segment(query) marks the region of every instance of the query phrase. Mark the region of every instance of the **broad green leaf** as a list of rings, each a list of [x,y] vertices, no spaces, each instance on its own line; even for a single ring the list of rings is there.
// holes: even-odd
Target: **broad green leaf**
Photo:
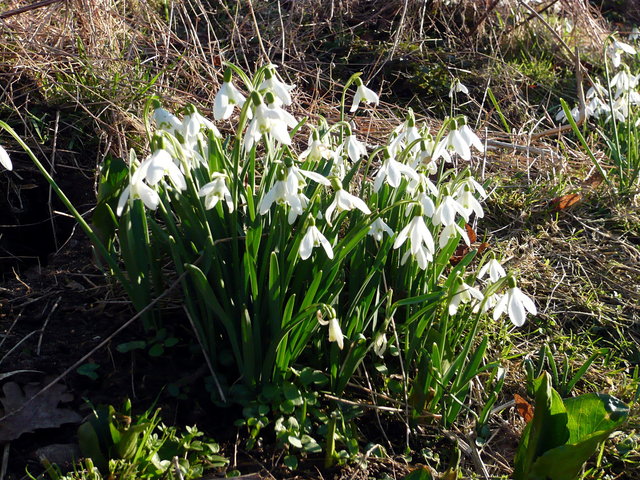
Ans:
[[[609,434],[619,427],[626,419],[629,413],[629,408],[622,402],[614,397],[602,394],[591,393],[564,400],[568,415],[568,425],[570,437],[568,443],[576,443],[597,432],[606,432]]]

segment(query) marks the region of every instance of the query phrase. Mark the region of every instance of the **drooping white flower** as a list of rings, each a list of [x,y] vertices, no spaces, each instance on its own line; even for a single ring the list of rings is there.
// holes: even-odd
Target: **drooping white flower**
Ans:
[[[116,210],[116,215],[121,216],[125,206],[130,198],[133,200],[140,199],[149,210],[154,210],[158,207],[160,200],[159,196],[156,191],[144,182],[144,171],[141,171],[139,167],[130,177],[129,184],[120,195]]]
[[[467,284],[463,281],[458,287],[448,306],[449,315],[455,315],[461,303],[469,303],[475,299],[479,304],[484,298],[484,296],[480,290]]]
[[[418,196],[418,201],[422,207],[423,211],[423,214],[429,217],[433,216],[435,212],[435,206],[433,201],[425,192],[421,192]]]
[[[607,53],[611,60],[614,67],[619,67],[621,63],[621,54],[624,53],[631,55],[636,55],[636,49],[632,46],[623,42],[616,40],[614,40],[611,45],[607,49]]]
[[[240,108],[243,106],[246,99],[239,90],[235,87],[231,81],[231,75],[225,72],[225,78],[223,83],[214,100],[214,118],[217,120],[225,120],[230,117],[236,104]]]
[[[358,77],[355,81],[357,88],[350,111],[352,113],[356,111],[361,101],[362,101],[366,104],[371,104],[378,105],[379,101],[378,95],[373,91],[365,86]]]
[[[170,178],[173,184],[180,190],[187,190],[186,182],[183,174],[173,160],[170,154],[166,150],[160,149],[155,151],[152,155],[141,164],[136,173],[147,182],[151,186],[155,186],[166,174]]]
[[[13,169],[13,166],[10,158],[6,150],[1,146],[0,147],[0,164],[5,168],[10,171]]]
[[[317,312],[317,319],[320,324],[324,326],[329,325],[328,331],[329,341],[332,342],[336,342],[337,346],[342,350],[344,346],[344,336],[340,327],[340,325],[335,315],[330,316],[329,320],[323,320],[322,315],[320,311]]]
[[[449,93],[449,97],[452,99],[456,92],[457,93],[463,93],[467,95],[469,94],[468,90],[466,86],[462,84],[458,78],[455,78],[452,83],[450,87]]]
[[[357,136],[350,134],[346,136],[343,146],[345,150],[346,150],[349,158],[352,162],[357,162],[362,156],[366,156],[367,154],[366,146],[355,137]]]
[[[461,236],[467,246],[470,246],[470,240],[468,234],[465,229],[463,229],[455,222],[445,226],[442,230],[439,237],[439,247],[443,248],[453,239],[457,239],[459,234]]]
[[[304,177],[308,178],[318,183],[327,186],[331,185],[331,181],[319,173],[307,170],[301,169],[293,164],[287,168],[288,170],[287,177],[288,181],[293,182],[293,180],[289,178],[293,175],[297,180],[299,186],[304,186],[305,182]]]
[[[292,104],[292,99],[290,92],[295,89],[295,85],[289,85],[278,79],[274,65],[270,65],[265,72],[265,78],[258,87],[259,90],[270,90],[274,95],[280,99],[285,106],[288,106]]]
[[[625,93],[637,86],[640,75],[633,75],[625,68],[616,73],[610,82],[610,86],[612,89],[615,88],[614,98],[617,99]]]
[[[433,238],[425,223],[422,215],[416,215],[407,226],[400,231],[394,243],[393,248],[398,249],[404,244],[407,239],[410,239],[410,249],[406,252],[401,261],[402,265],[405,263],[409,255],[412,255],[417,261],[420,268],[425,270],[429,262],[433,260],[433,255],[435,251],[435,247]]]
[[[287,145],[291,145],[291,140],[287,128],[287,121],[282,116],[278,110],[269,107],[264,103],[260,99],[260,103],[256,106],[253,117],[245,133],[244,142],[244,148],[249,151],[257,141],[265,134],[270,134],[281,143]]]
[[[373,236],[376,241],[382,241],[384,233],[390,236],[393,236],[395,232],[379,217],[371,224],[369,230],[367,234]]]
[[[183,136],[187,142],[195,138],[203,128],[212,132],[216,137],[220,138],[221,134],[215,125],[208,119],[195,110],[184,117],[182,123],[182,130]]]
[[[470,175],[464,179],[464,180],[457,189],[455,195],[457,199],[464,191],[466,188],[472,192],[477,192],[480,196],[481,199],[485,199],[488,195],[486,191],[482,185],[475,180],[473,176]]]
[[[388,150],[386,150],[386,157],[376,175],[374,181],[374,192],[379,191],[383,183],[386,183],[393,188],[397,188],[400,184],[403,175],[409,179],[419,183],[420,179],[416,171],[409,166],[397,161],[389,154]]]
[[[490,278],[493,283],[497,282],[501,278],[506,277],[506,272],[502,266],[495,258],[491,258],[487,263],[485,263],[478,273],[477,277],[480,279],[484,277],[488,272]]]
[[[460,214],[468,222],[469,217],[463,207],[450,195],[445,195],[436,209],[432,219],[434,225],[442,225],[447,226],[453,224],[455,221],[456,213]]]
[[[226,183],[227,174],[216,172],[211,175],[213,180],[202,187],[198,192],[198,197],[204,197],[204,205],[207,210],[214,208],[219,201],[225,201],[229,213],[234,212],[234,206],[232,197]]]
[[[258,212],[262,215],[266,214],[274,203],[281,205],[287,205],[290,207],[288,220],[291,225],[299,215],[302,213],[308,202],[307,198],[299,192],[299,184],[296,176],[287,175],[284,179],[275,181],[271,189],[264,195],[258,205]]]
[[[527,311],[533,315],[537,315],[537,310],[533,301],[516,286],[510,288],[498,302],[494,309],[493,315],[493,319],[496,320],[506,311],[512,322],[515,326],[519,327],[523,325],[526,318]]]
[[[155,108],[153,115],[153,119],[155,123],[157,128],[163,130],[167,131],[172,134],[177,131],[180,131],[182,128],[182,122],[174,115],[165,109],[163,108]]]
[[[308,148],[299,155],[298,159],[303,159],[308,158],[311,162],[315,163],[323,159],[330,159],[333,155],[334,152],[331,150],[330,145],[321,140],[317,130],[313,129],[308,141]]]
[[[444,155],[443,151],[452,150],[464,160],[470,160],[471,156],[471,146],[475,147],[480,152],[484,152],[484,146],[482,142],[476,134],[471,129],[468,125],[465,124],[455,129],[451,129],[444,139],[437,145],[433,156],[434,160]]]
[[[385,333],[384,332],[377,335],[374,340],[373,344],[373,348],[374,352],[378,357],[382,358],[386,350],[388,341]]]
[[[403,148],[407,147],[421,138],[420,132],[415,123],[415,118],[412,110],[410,108],[408,114],[403,123],[394,129],[395,136],[389,145],[389,151],[392,156],[395,156],[402,151]],[[420,150],[420,145],[416,143],[411,149],[411,153],[414,154]]]
[[[304,260],[308,259],[311,255],[313,248],[320,246],[324,249],[329,259],[333,259],[334,256],[332,246],[323,234],[318,229],[315,225],[310,225],[300,243],[299,252],[300,257]]]
[[[465,213],[467,221],[471,214],[471,213],[475,213],[478,218],[484,218],[484,213],[481,205],[470,190],[466,186],[463,192],[456,198],[456,202],[458,203]]]
[[[370,214],[371,211],[363,200],[349,193],[343,189],[338,189],[334,199],[327,209],[325,215],[328,224],[331,225],[331,219],[335,210],[338,214],[343,211],[348,211],[357,209],[366,214]]]

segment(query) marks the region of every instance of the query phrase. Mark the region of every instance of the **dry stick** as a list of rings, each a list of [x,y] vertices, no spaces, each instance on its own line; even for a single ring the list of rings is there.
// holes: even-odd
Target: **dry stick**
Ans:
[[[535,14],[530,14],[526,19],[512,27],[504,32],[504,35],[507,36],[512,32],[517,29],[523,25],[524,25],[534,18],[535,18]],[[538,14],[542,14],[558,2],[560,0],[554,0],[542,8],[538,11],[537,12]]]
[[[15,15],[29,11],[46,6],[51,4],[58,3],[66,2],[66,0],[43,0],[43,1],[28,5],[5,12],[0,14],[0,19],[4,19]]]
[[[399,24],[391,51],[390,51],[386,61],[381,62],[380,66],[378,68],[371,76],[372,78],[378,75],[383,68],[385,64],[392,60],[400,40],[408,8],[408,0],[404,0],[403,8]]]
[[[62,297],[63,296],[58,296],[58,297],[53,306],[49,312],[46,318],[40,331],[40,335],[37,344],[36,355],[40,357],[41,346],[45,330],[54,312],[57,308]]]
[[[55,167],[57,148],[58,132],[59,126],[60,110],[57,110],[55,120],[53,136],[53,142],[51,155],[50,168],[49,174],[53,177],[56,172]],[[55,224],[54,211],[52,205],[52,198],[53,190],[50,184],[48,190],[48,200],[49,216],[53,238],[56,251],[59,251],[59,247]]]
[[[500,0],[493,0],[492,4],[489,5],[483,15],[474,26],[469,33],[469,39],[473,36],[480,27],[483,24],[490,14],[497,6]]]
[[[537,11],[522,0],[517,1],[528,10],[548,29],[573,59],[575,65],[577,88],[577,92],[579,104],[579,117],[575,124],[579,127],[586,121],[586,110],[583,87],[583,69],[581,65],[577,47],[574,53],[562,38]],[[547,136],[554,135],[565,131],[572,130],[572,125],[562,125],[562,126],[547,130],[530,136],[530,140],[536,140],[542,137]]]
[[[259,26],[256,18],[255,13],[252,2],[252,0],[247,0],[247,4],[248,4],[251,15],[254,25],[256,35],[258,39],[261,52],[263,55],[266,62],[270,61],[269,57],[265,49],[260,32]]]

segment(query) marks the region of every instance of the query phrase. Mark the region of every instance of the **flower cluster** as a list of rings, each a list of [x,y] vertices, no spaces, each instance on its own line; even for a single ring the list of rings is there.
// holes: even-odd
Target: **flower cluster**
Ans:
[[[585,118],[602,118],[606,123],[614,119],[619,122],[623,122],[630,116],[630,109],[640,105],[640,93],[638,89],[640,74],[633,75],[628,64],[623,61],[624,56],[636,56],[638,52],[634,46],[616,39],[612,37],[606,51],[606,56],[615,70],[611,78],[607,75],[608,82],[595,79],[592,85],[585,94]],[[570,112],[575,121],[580,117],[579,107],[575,106]],[[561,108],[555,118],[559,121],[566,121],[565,111]],[[629,40],[634,40],[637,36],[632,33]]]
[[[459,171],[447,164],[469,161],[476,152],[484,152],[484,145],[463,116],[448,118],[433,136],[426,125],[418,123],[412,111],[391,133],[385,145],[372,146],[365,143],[352,124],[342,120],[330,126],[324,119],[314,125],[304,125],[285,109],[292,104],[294,86],[284,82],[273,65],[261,68],[252,80],[239,73],[236,66],[227,70],[212,107],[214,122],[188,105],[182,119],[157,105],[153,113],[152,154],[140,163],[132,162],[128,182],[119,197],[116,212],[118,216],[126,215],[133,203],[139,200],[150,211],[168,212],[173,204],[183,213],[162,221],[168,225],[188,224],[190,229],[204,221],[203,233],[190,233],[190,243],[179,252],[202,251],[194,242],[203,235],[214,235],[231,225],[226,238],[246,238],[246,253],[241,261],[247,267],[260,247],[261,239],[268,237],[271,250],[270,283],[276,270],[293,272],[297,265],[335,265],[345,260],[347,250],[364,243],[363,253],[382,251],[377,267],[391,270],[408,269],[416,275],[428,272],[440,287],[447,284],[449,258],[460,242],[473,247],[465,226],[484,217],[482,202],[488,194],[465,166]],[[476,280],[492,290],[489,295],[458,277],[451,287],[446,310],[455,316],[463,303],[484,314],[492,307],[494,319],[507,312],[515,326],[523,325],[526,313],[537,313],[532,301],[515,286],[515,281],[494,258],[479,270]],[[320,314],[315,325],[328,325],[329,340],[342,349],[352,331],[342,331],[338,314],[338,291],[319,300],[331,313],[325,321]],[[348,84],[356,87],[350,111],[355,113],[361,104],[378,105],[379,97],[356,76]],[[224,139],[215,123],[237,118],[235,135]],[[386,344],[385,332],[376,332],[375,354],[383,355]],[[257,273],[246,273],[246,288],[258,295]],[[298,151],[292,136],[308,131],[307,147]],[[451,94],[467,92],[458,80],[452,85]],[[245,94],[234,85],[234,70],[241,77]],[[218,275],[224,276],[224,270],[231,266],[221,260]]]

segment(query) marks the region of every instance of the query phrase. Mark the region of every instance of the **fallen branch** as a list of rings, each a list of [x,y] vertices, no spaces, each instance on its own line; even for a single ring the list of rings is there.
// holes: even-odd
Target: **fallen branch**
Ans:
[[[4,19],[13,16],[26,12],[37,9],[42,7],[56,3],[61,3],[67,0],[43,0],[43,1],[17,8],[0,14],[0,19]]]

